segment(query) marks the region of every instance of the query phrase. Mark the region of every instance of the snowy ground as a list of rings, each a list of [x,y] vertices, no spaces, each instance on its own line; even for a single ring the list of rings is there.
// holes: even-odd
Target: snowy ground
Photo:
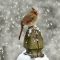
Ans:
[[[44,37],[45,48],[43,49],[44,53],[48,56],[50,60],[60,60],[60,0],[0,0],[0,52],[2,47],[3,49],[3,54],[1,55],[0,53],[0,57],[1,56],[4,55],[2,59],[0,60],[16,60],[18,55],[25,49],[22,47],[23,42],[23,38],[22,36],[21,41],[18,40],[18,36],[20,31],[20,21],[27,12],[27,11],[31,9],[32,5],[33,6],[37,7],[39,12],[40,12],[39,19],[39,21],[37,25],[40,29],[42,33],[43,39]],[[25,29],[22,35],[24,36],[26,29]]]

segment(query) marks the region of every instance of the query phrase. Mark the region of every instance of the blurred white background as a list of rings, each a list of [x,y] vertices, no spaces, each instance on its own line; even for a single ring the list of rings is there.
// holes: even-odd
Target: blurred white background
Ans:
[[[23,45],[23,39],[25,38],[23,38],[26,31],[26,28],[25,28],[23,33],[22,36],[21,40],[19,42],[18,38],[20,31],[20,21],[27,12],[28,11],[34,6],[35,7],[37,7],[39,12],[40,12],[38,24],[37,25],[40,29],[44,40],[45,46],[43,50],[44,53],[48,56],[50,60],[60,60],[60,0],[0,0],[0,56],[0,60],[16,60],[19,54],[24,50]],[[1,50],[2,48],[3,50],[2,52]]]

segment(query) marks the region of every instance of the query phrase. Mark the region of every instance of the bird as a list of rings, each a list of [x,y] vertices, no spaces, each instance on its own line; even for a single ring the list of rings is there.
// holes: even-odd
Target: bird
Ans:
[[[23,29],[23,28],[25,25],[29,26],[33,26],[37,19],[38,14],[37,10],[32,7],[32,10],[24,16],[22,20],[21,21],[21,29],[19,37],[19,41],[20,40]]]

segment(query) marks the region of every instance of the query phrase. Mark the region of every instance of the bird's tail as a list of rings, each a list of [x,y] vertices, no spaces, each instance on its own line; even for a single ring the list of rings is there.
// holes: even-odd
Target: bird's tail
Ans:
[[[21,21],[21,29],[19,37],[19,41],[20,40],[23,29],[23,25],[24,26]]]

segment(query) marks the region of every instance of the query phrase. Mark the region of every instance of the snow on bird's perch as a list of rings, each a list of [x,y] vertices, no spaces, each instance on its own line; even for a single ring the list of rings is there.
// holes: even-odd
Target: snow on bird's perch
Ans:
[[[49,60],[47,56],[44,54],[44,57],[42,57],[32,58],[28,55],[23,54],[27,51],[26,50],[24,51],[18,56],[17,60]]]

